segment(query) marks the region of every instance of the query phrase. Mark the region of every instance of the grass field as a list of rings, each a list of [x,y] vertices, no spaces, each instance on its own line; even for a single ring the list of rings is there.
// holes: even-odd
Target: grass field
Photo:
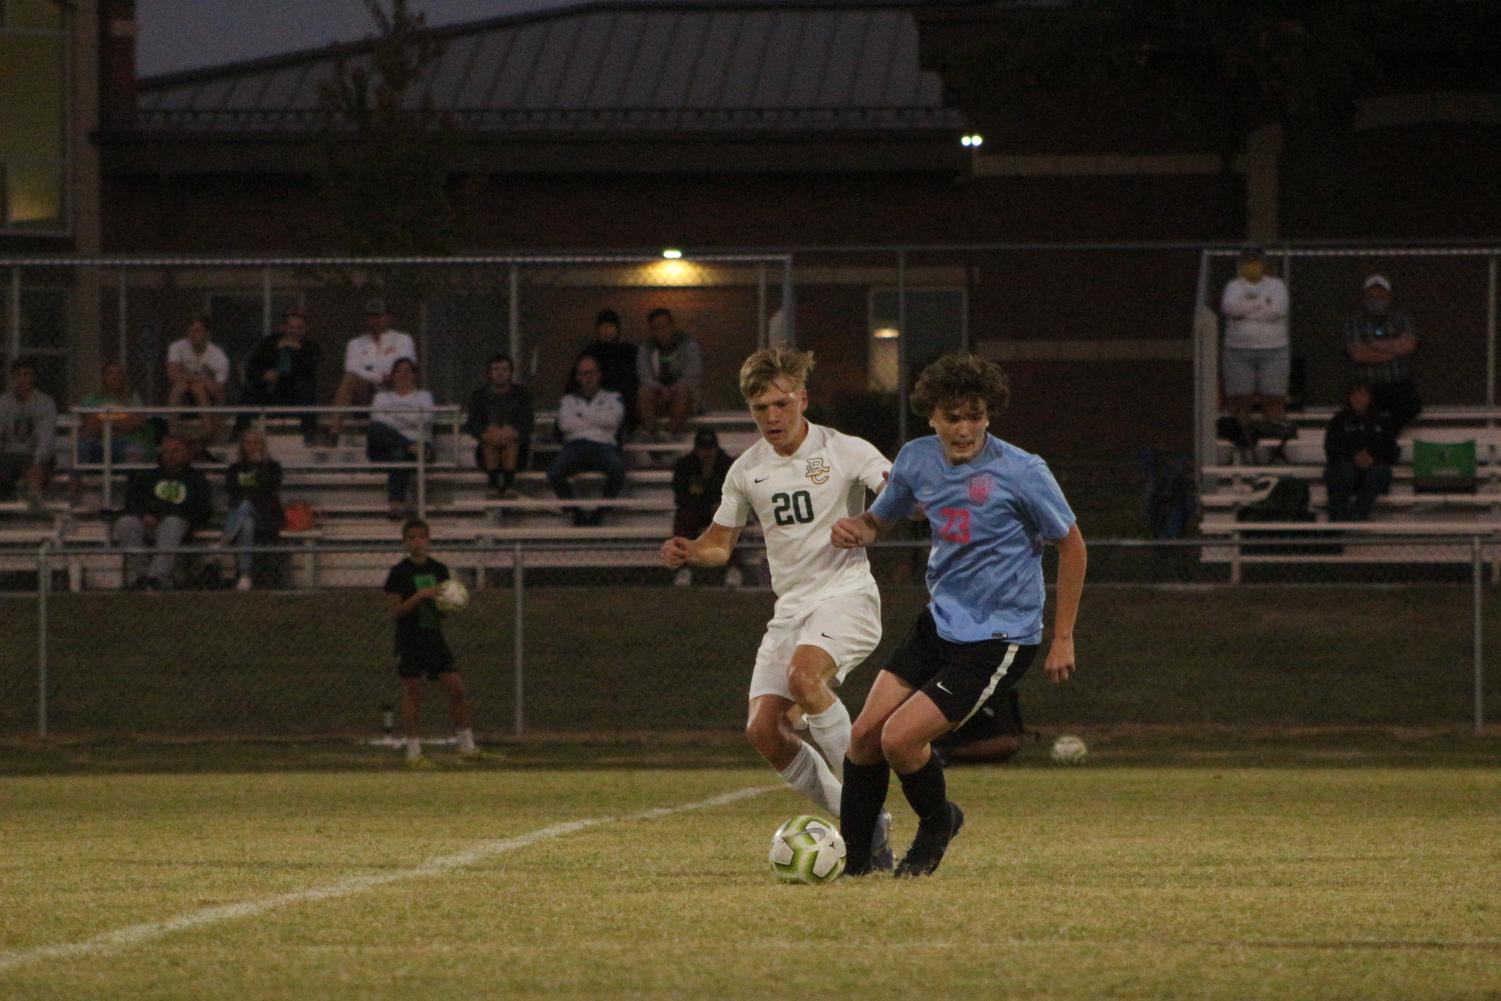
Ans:
[[[403,773],[375,751],[329,750],[339,770],[255,770],[253,757],[285,760],[286,750],[221,751],[221,772],[19,776],[1,779],[0,998],[306,999],[915,997],[936,998],[1501,998],[1501,773],[1493,767],[1452,767],[1441,747],[1418,767],[1321,767],[1311,759],[1253,768],[1217,765],[1205,755],[1180,768],[1160,746],[1150,767],[1107,749],[1080,770],[1048,766],[951,769],[950,790],[971,818],[936,877],[925,881],[843,880],[825,889],[776,885],[763,865],[767,838],[776,824],[805,806],[735,750],[713,768],[570,767],[591,752],[573,746],[551,761],[509,759],[475,772]],[[911,837],[911,814],[897,802],[899,840]]]

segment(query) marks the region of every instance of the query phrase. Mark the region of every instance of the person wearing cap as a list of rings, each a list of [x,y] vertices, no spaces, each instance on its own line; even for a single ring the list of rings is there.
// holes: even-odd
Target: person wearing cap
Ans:
[[[370,298],[364,305],[366,332],[347,342],[343,374],[333,402],[336,408],[367,404],[378,390],[387,384],[396,361],[404,357],[416,364],[415,345],[410,335],[391,328],[391,317],[383,298]],[[336,411],[332,421],[332,436],[336,445],[347,415]]]
[[[1290,368],[1289,299],[1287,287],[1279,277],[1267,274],[1265,253],[1251,246],[1240,253],[1237,276],[1224,286],[1220,309],[1225,322],[1222,374],[1227,408],[1244,429],[1249,427],[1253,406],[1259,405],[1264,419],[1274,435],[1283,431]]]
[[[721,502],[724,483],[732,462],[731,458],[720,446],[717,434],[712,428],[704,427],[695,433],[693,449],[678,460],[674,466],[672,482],[676,506],[672,535],[695,539],[712,524],[714,514]],[[724,580],[727,587],[738,587],[744,580],[736,552],[732,552]],[[687,586],[692,582],[692,570],[685,563],[674,575],[674,585]]]
[[[622,337],[621,320],[617,312],[611,309],[603,309],[597,315],[595,322],[595,337],[580,353],[578,357],[588,355],[595,358],[602,371],[601,385],[603,389],[620,394],[625,404],[626,414],[622,431],[628,433],[635,429],[639,383],[637,370],[638,345]]]
[[[1409,315],[1392,310],[1392,284],[1385,275],[1371,274],[1363,282],[1362,309],[1347,320],[1344,335],[1345,350],[1352,363],[1351,380],[1368,386],[1375,408],[1388,413],[1392,417],[1393,433],[1398,434],[1421,413],[1422,403],[1411,370],[1411,363],[1417,347],[1417,339]]]

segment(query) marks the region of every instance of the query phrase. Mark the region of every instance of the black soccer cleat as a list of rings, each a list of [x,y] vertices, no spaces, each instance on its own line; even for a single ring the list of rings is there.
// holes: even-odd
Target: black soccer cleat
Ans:
[[[953,837],[957,835],[964,823],[964,813],[958,805],[950,801],[947,805],[947,824],[942,817],[935,825],[924,821],[920,822],[914,839],[905,856],[895,867],[894,875],[897,879],[930,875],[938,868]]]

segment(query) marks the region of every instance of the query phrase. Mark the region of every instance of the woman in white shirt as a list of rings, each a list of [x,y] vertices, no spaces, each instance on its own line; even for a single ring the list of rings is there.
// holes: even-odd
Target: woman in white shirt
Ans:
[[[414,461],[419,447],[429,450],[435,402],[430,392],[417,388],[418,374],[416,363],[403,357],[397,361],[391,371],[392,388],[377,393],[372,403],[367,440],[367,458],[374,463],[409,463]],[[409,468],[391,469],[388,475],[388,499],[391,517],[398,520],[406,516],[406,495],[412,472]]]

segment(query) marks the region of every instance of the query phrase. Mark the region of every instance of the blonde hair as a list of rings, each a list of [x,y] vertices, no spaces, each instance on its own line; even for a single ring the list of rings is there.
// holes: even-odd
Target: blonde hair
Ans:
[[[813,352],[781,348],[767,348],[755,352],[746,359],[740,371],[739,382],[741,393],[747,401],[763,393],[781,381],[790,384],[783,387],[794,391],[804,389],[815,364]]]

